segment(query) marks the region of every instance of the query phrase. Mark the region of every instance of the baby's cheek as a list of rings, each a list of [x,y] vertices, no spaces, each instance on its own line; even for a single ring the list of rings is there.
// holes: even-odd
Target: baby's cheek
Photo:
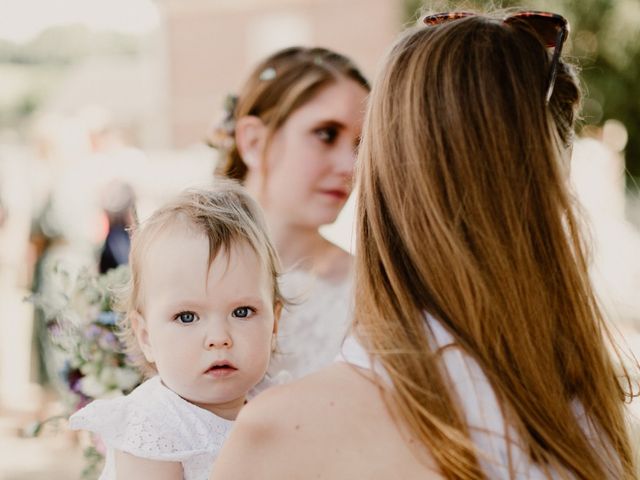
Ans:
[[[256,342],[252,351],[252,363],[255,367],[255,369],[263,373],[265,372],[271,359],[273,341],[272,343],[273,334],[269,331],[268,335],[261,335],[259,341]]]

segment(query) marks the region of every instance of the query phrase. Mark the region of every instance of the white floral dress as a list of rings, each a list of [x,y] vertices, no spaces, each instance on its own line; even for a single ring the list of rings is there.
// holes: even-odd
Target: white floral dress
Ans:
[[[115,449],[146,459],[175,462],[181,462],[185,480],[207,480],[214,462],[234,422],[219,417],[212,413],[188,402],[162,384],[160,377],[156,376],[146,381],[127,396],[112,399],[96,400],[74,414],[70,417],[70,427],[75,430],[86,430],[97,434],[107,447],[106,462],[99,480],[115,480]]]
[[[296,379],[330,365],[339,352],[350,325],[351,317],[351,280],[346,280],[339,283],[331,283],[302,270],[294,270],[283,275],[281,282],[281,289],[285,297],[294,303],[283,311],[278,327],[277,350],[272,356],[268,371],[270,376],[274,378],[282,377],[284,371],[288,372],[291,378]]]

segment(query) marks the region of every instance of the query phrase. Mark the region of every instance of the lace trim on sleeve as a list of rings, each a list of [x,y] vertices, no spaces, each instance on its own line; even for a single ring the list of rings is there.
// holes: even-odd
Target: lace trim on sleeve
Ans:
[[[218,417],[210,412],[191,404],[163,386],[158,377],[154,377],[143,384],[128,396],[109,400],[96,400],[70,417],[70,428],[75,429],[84,429],[98,434],[109,448],[117,449],[142,458],[167,461],[183,461],[197,455],[219,451],[231,428],[233,422]]]

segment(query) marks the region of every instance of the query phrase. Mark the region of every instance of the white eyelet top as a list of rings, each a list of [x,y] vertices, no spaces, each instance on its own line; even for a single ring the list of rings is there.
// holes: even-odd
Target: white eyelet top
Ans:
[[[162,384],[160,377],[156,376],[146,381],[127,396],[111,399],[100,399],[94,401],[71,416],[70,427],[75,430],[86,430],[97,434],[107,447],[105,466],[99,480],[116,480],[115,450],[119,450],[141,458],[182,463],[185,480],[207,480],[214,462],[234,422],[222,418],[185,400]]]

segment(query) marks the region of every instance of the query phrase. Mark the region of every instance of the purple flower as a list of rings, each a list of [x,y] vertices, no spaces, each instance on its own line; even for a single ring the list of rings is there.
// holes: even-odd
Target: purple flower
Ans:
[[[104,312],[100,312],[97,319],[97,323],[104,325],[114,325],[116,324],[118,319],[118,315],[116,312],[110,311],[102,311]]]
[[[98,344],[103,350],[107,350],[116,351],[120,349],[119,341],[115,334],[109,331],[104,331],[102,335],[98,338]]]
[[[81,393],[78,393],[79,397],[80,397],[76,405],[75,406],[75,411],[79,410],[89,404],[89,403],[95,399],[88,397]]]
[[[94,340],[100,336],[103,330],[103,328],[95,324],[90,324],[84,333],[85,338],[89,339],[90,340]]]
[[[81,396],[80,385],[80,381],[84,376],[79,369],[72,368],[65,362],[66,369],[62,372],[64,379],[68,385],[70,390],[75,393]]]
[[[63,332],[63,330],[60,325],[56,322],[53,322],[49,324],[48,323],[47,328],[51,337],[55,339],[61,336]]]

